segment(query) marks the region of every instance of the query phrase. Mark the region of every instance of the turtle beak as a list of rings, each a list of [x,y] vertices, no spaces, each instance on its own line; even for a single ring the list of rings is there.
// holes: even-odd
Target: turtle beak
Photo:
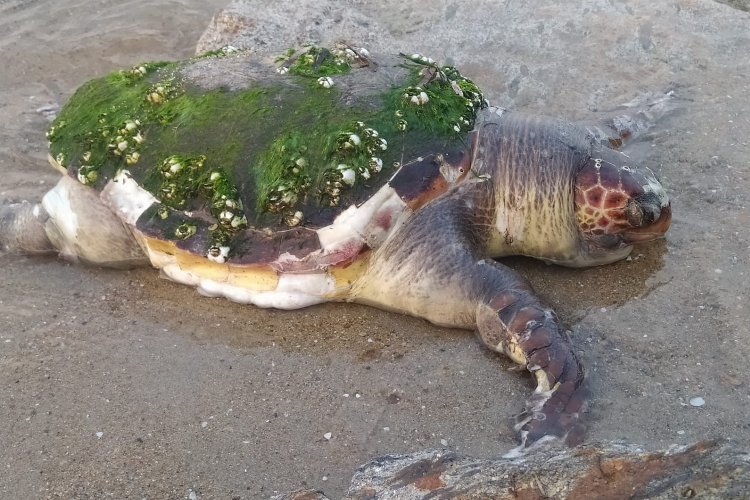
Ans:
[[[655,240],[663,236],[670,226],[672,217],[671,208],[671,202],[665,206],[660,208],[660,213],[658,217],[652,224],[623,232],[623,241],[628,244],[640,243]]]

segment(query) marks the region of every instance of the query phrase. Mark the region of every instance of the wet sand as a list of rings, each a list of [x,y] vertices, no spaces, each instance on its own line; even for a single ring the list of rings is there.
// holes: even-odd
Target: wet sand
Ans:
[[[322,489],[334,498],[344,492],[355,467],[377,455],[445,446],[477,457],[501,454],[517,443],[510,420],[534,385],[526,374],[508,371],[510,362],[481,348],[470,332],[440,329],[420,320],[353,305],[333,304],[289,312],[265,310],[198,296],[194,291],[159,278],[154,270],[112,271],[71,265],[54,258],[0,257],[0,266],[0,495],[4,498],[98,497],[185,498],[192,490],[201,498],[257,498],[303,486]],[[666,240],[637,249],[632,260],[597,269],[567,270],[517,258],[506,262],[526,275],[569,326],[590,374],[594,399],[589,418],[589,441],[623,439],[653,448],[717,437],[750,446],[748,358],[750,354],[746,281],[749,273],[750,113],[748,14],[714,2],[664,2],[664,13],[682,19],[708,13],[722,19],[722,31],[707,25],[692,44],[666,41],[686,34],[663,29],[664,22],[622,12],[638,31],[639,48],[623,45],[620,62],[592,52],[599,26],[570,25],[568,57],[592,58],[564,75],[543,72],[557,47],[536,47],[537,60],[522,46],[492,44],[492,27],[480,22],[481,14],[447,2],[426,13],[417,2],[327,2],[327,7],[355,6],[396,39],[418,45],[432,27],[452,22],[472,32],[471,40],[443,44],[432,56],[448,59],[474,76],[496,104],[579,119],[594,117],[642,92],[678,91],[679,109],[631,151],[661,175],[673,198],[674,222]],[[46,119],[36,109],[63,101],[86,79],[144,60],[188,57],[220,1],[143,2],[5,1],[0,11],[0,199],[38,199],[58,178],[46,163]],[[668,70],[655,76],[630,73],[632,52],[647,61],[669,60]],[[508,13],[504,41],[538,23]],[[539,8],[539,25],[547,26],[556,13]],[[702,408],[687,403],[695,395],[706,399]]]

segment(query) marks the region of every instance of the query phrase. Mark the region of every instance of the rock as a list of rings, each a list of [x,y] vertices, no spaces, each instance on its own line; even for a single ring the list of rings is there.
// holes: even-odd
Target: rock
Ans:
[[[647,452],[633,445],[615,444],[589,445],[573,449],[542,445],[525,455],[515,458],[477,459],[442,450],[429,450],[406,455],[385,455],[357,469],[345,499],[355,500],[372,499],[399,499],[454,498],[533,499],[554,499],[573,498],[578,500],[608,498],[645,498],[656,499],[689,498],[741,498],[750,488],[750,455],[713,442],[701,442],[691,446],[681,446],[658,452]]]
[[[436,2],[434,8],[426,9],[417,0],[386,0],[382,2],[328,2],[321,4],[316,0],[266,3],[260,0],[236,0],[216,15],[198,43],[199,53],[229,44],[269,56],[307,42],[326,44],[341,39],[380,53],[417,52],[457,66],[477,80],[494,104],[517,107],[537,106],[548,113],[551,100],[566,113],[609,108],[629,102],[638,91],[660,94],[672,83],[728,68],[747,67],[747,61],[739,61],[734,52],[720,49],[725,45],[746,43],[747,17],[745,13],[708,0],[672,3],[643,0],[614,4],[606,0],[588,0],[574,4],[553,4],[539,0],[524,2],[497,2],[490,0],[471,2]],[[694,36],[710,30],[712,36]],[[466,34],[466,26],[472,26],[472,33]]]

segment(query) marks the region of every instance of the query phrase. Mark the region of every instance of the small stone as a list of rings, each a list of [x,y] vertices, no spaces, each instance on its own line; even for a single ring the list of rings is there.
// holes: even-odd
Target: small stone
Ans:
[[[448,446],[448,441],[445,439],[441,439],[440,441],[441,445],[446,446]]]
[[[195,491],[191,490],[189,490],[188,499],[191,500],[197,500],[198,498],[197,494]]]
[[[332,436],[332,433],[330,432],[328,432],[323,435],[323,437],[327,440],[331,440]]]
[[[207,427],[208,423],[209,422],[204,421],[201,423],[201,427],[203,428]]]
[[[689,402],[691,406],[696,407],[700,407],[704,405],[705,404],[705,400],[701,397],[693,397],[695,398],[691,398]]]
[[[680,435],[684,435],[685,433],[685,431],[684,430],[681,430],[677,431],[677,434]]]
[[[95,434],[97,438],[102,438],[104,433],[100,431],[101,432],[96,432],[96,434]]]

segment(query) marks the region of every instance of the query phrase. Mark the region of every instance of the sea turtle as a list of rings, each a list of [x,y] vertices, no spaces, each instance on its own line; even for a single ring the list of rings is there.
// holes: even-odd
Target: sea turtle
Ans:
[[[637,166],[616,148],[638,123],[615,121],[587,127],[551,118],[528,116],[488,105],[479,88],[456,69],[417,54],[373,59],[365,50],[341,44],[330,49],[312,46],[287,53],[273,64],[229,47],[187,61],[143,64],[91,81],[78,89],[48,130],[52,163],[66,175],[39,202],[5,205],[0,212],[0,243],[7,251],[53,252],[95,265],[126,267],[149,263],[174,281],[197,287],[202,294],[273,308],[292,309],[328,301],[352,301],[422,317],[438,325],[477,330],[483,343],[529,369],[538,384],[516,424],[524,442],[554,435],[575,444],[582,436],[579,415],[584,404],[584,371],[556,314],[541,302],[525,279],[492,258],[523,254],[552,263],[575,267],[605,264],[627,257],[633,244],[662,236],[671,222],[670,200],[650,170]]]

